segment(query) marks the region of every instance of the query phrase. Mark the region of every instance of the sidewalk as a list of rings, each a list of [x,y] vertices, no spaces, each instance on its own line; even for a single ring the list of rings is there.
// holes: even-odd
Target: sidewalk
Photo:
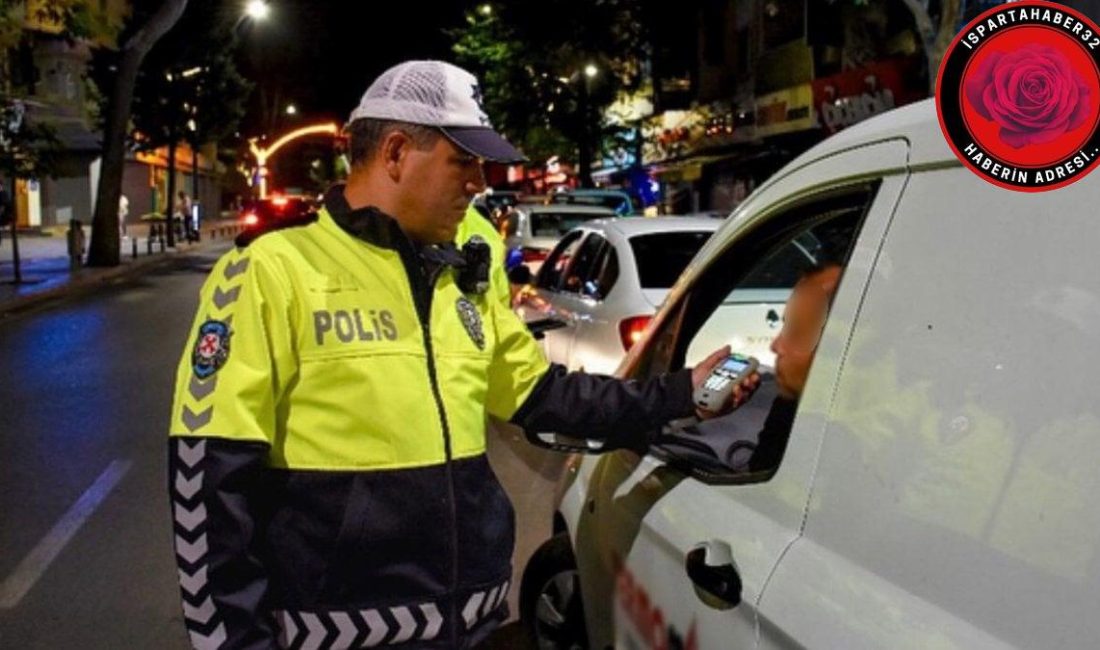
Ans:
[[[152,254],[149,253],[148,224],[134,224],[127,227],[127,236],[121,243],[121,262],[119,266],[104,268],[82,268],[71,272],[67,249],[67,241],[64,229],[38,234],[20,232],[18,238],[22,283],[15,284],[12,246],[10,228],[4,228],[0,251],[0,317],[60,297],[89,290],[115,280],[139,274],[173,259],[176,255],[201,249],[212,244],[231,240],[240,231],[236,220],[204,221],[201,230],[202,241],[197,243],[177,242],[176,250],[168,249],[162,253],[159,241],[152,241]],[[86,243],[91,241],[91,226],[85,226]],[[137,245],[137,257],[133,258],[135,240]]]

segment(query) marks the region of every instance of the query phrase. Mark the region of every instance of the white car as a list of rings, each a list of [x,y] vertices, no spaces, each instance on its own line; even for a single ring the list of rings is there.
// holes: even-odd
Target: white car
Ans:
[[[760,418],[759,394],[746,406],[695,430],[669,425],[644,457],[629,451],[573,456],[562,484],[553,537],[532,558],[523,578],[520,613],[541,647],[746,649],[845,648],[925,649],[1094,648],[1100,639],[1100,406],[1095,390],[1100,358],[1100,267],[1094,249],[1099,236],[1100,175],[1046,193],[1020,193],[994,186],[961,166],[943,137],[930,99],[884,114],[843,131],[799,156],[753,193],[716,232],[667,297],[646,334],[624,359],[619,375],[639,379],[692,364],[714,348],[702,333],[738,328],[722,309],[723,300],[808,233],[821,245],[819,256],[842,262],[844,271],[781,457],[770,471],[747,472],[736,456],[752,449]]]
[[[509,251],[518,249],[522,255],[523,263],[527,264],[532,273],[536,273],[551,250],[566,233],[581,224],[590,221],[618,216],[613,209],[600,206],[586,205],[564,205],[518,204],[506,219],[502,227],[506,247]]]
[[[612,374],[632,344],[639,338],[676,279],[721,223],[713,219],[664,217],[601,220],[590,222],[566,234],[550,254],[535,278],[531,288],[521,293],[515,309],[526,322],[553,319],[561,322],[565,327],[545,332],[543,342],[548,359],[569,368],[604,374]],[[760,318],[761,327],[768,328],[766,321]]]

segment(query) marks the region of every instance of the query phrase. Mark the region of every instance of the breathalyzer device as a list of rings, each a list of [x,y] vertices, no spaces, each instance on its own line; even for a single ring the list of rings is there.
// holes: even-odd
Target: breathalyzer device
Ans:
[[[718,412],[728,400],[735,386],[756,370],[760,363],[753,357],[734,353],[715,366],[704,382],[693,392],[693,402],[699,407],[714,412]]]

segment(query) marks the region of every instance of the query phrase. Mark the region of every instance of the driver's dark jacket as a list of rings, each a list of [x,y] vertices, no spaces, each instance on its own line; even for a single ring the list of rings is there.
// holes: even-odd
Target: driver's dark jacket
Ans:
[[[610,447],[637,446],[664,421],[692,413],[690,372],[686,370],[641,383],[567,372],[546,362],[539,346],[509,307],[502,247],[490,224],[471,211],[461,226],[455,245],[478,233],[493,245],[492,285],[484,295],[464,295],[456,283],[457,249],[451,245],[418,250],[390,217],[374,209],[351,210],[337,186],[314,222],[269,233],[227,253],[214,267],[202,292],[191,339],[180,363],[170,429],[169,478],[184,619],[195,648],[364,647],[469,648],[483,641],[506,616],[515,513],[486,460],[486,416],[514,422],[529,432],[552,431],[605,440]]]

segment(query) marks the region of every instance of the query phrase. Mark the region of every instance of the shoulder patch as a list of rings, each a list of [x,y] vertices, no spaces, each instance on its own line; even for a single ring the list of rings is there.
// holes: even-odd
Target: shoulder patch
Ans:
[[[464,295],[456,301],[456,309],[466,331],[474,344],[481,350],[485,349],[486,342],[481,318],[476,306],[468,299]]]
[[[199,379],[207,379],[225,364],[229,354],[231,332],[227,323],[215,320],[207,320],[199,328],[192,355],[193,371]]]
[[[245,248],[258,238],[266,234],[289,228],[305,226],[317,221],[318,217],[317,212],[312,212],[306,215],[273,221],[258,227],[249,229],[242,232],[235,238],[234,243],[239,248]]]

